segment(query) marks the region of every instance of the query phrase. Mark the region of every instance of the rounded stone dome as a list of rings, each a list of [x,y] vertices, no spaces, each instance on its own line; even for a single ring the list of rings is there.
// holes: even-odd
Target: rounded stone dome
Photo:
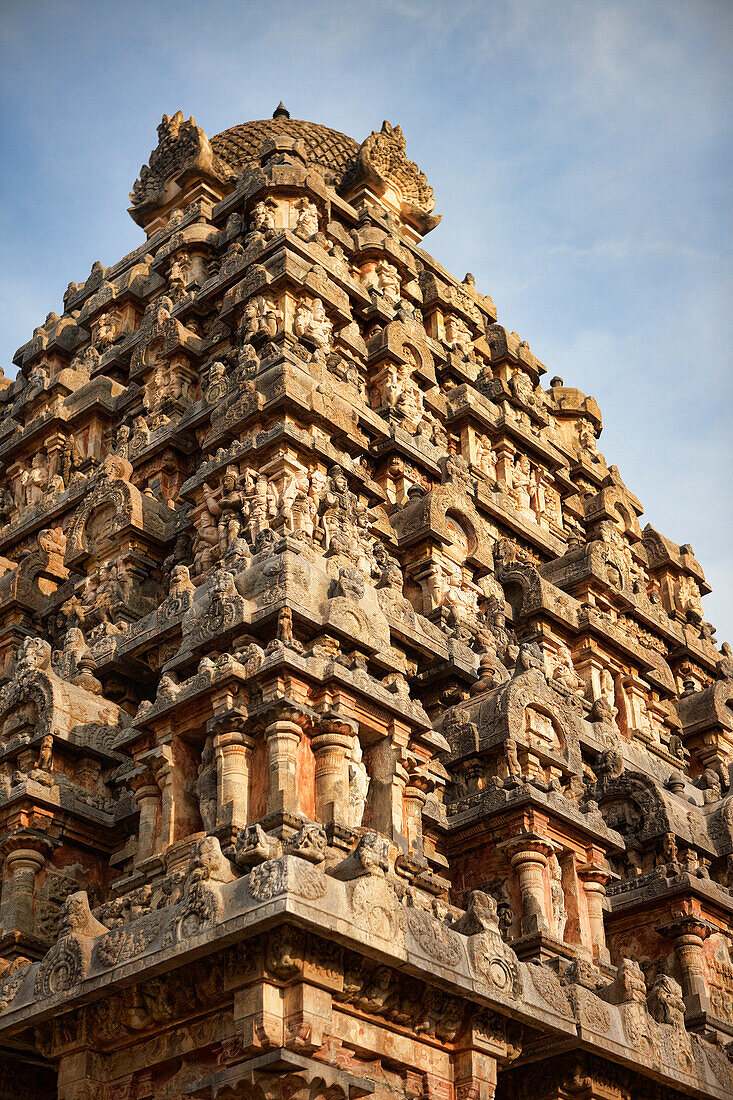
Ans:
[[[284,110],[279,109],[271,119],[245,122],[221,132],[210,139],[211,148],[219,158],[237,172],[242,171],[247,165],[258,163],[260,147],[270,138],[286,136],[302,141],[307,149],[307,159],[335,178],[341,178],[358,153],[359,143],[346,135],[321,124],[290,118]]]

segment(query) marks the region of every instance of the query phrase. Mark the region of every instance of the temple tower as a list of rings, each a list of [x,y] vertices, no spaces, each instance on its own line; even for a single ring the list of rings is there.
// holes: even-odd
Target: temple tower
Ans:
[[[499,324],[492,298],[446,272],[421,246],[438,221],[431,187],[389,122],[360,142],[321,125],[292,119],[281,103],[270,120],[243,123],[209,139],[193,118],[163,116],[156,146],[133,188],[130,212],[145,240],[115,264],[94,266],[16,354],[17,379],[0,378],[0,1100],[266,1100],[607,1100],[732,1095],[733,657],[703,617],[704,576],[689,544],[678,546],[642,520],[643,506],[598,448],[603,422],[595,399],[553,377],[521,338]]]

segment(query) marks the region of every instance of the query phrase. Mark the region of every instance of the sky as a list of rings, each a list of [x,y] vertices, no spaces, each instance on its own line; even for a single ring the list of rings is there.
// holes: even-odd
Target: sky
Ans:
[[[0,0],[0,365],[12,376],[12,355],[52,309],[62,313],[62,294],[70,280],[83,282],[96,258],[109,265],[142,242],[142,233],[127,216],[128,192],[155,142],[162,113],[192,115],[210,136],[243,120],[269,117],[281,98],[293,116],[321,122],[362,140],[385,119],[404,128],[408,153],[429,176],[443,220],[424,245],[456,277],[473,271],[478,289],[494,297],[503,326],[520,334],[553,375],[597,398],[605,418],[601,448],[645,507],[644,519],[678,543],[690,542],[714,590],[702,604],[721,641],[733,638],[733,552],[731,548],[731,196],[730,190],[733,5],[729,0],[353,0],[163,0],[147,1]]]

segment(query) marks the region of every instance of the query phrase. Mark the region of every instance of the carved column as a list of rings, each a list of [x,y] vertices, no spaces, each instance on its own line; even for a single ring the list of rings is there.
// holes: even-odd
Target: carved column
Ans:
[[[474,1009],[470,1023],[456,1038],[456,1045],[451,1057],[454,1077],[455,1095],[473,1100],[493,1100],[497,1085],[497,1070],[504,1067],[520,1052],[507,1036],[509,1029],[514,1028],[517,1037],[521,1033],[519,1025],[515,1025],[505,1018],[486,1009]]]
[[[160,824],[159,833],[151,854],[165,847],[174,840],[175,806],[173,755],[171,745],[158,747],[145,755],[148,759],[159,788],[161,800]]]
[[[403,796],[405,828],[410,854],[418,858],[422,858],[423,850],[422,815],[428,794],[433,785],[429,777],[422,774],[418,771],[412,771],[409,776]]]
[[[529,936],[550,931],[546,908],[545,874],[548,858],[552,853],[553,849],[552,843],[545,838],[535,833],[526,833],[511,839],[509,843],[511,854],[510,862],[517,875],[522,904],[521,923],[521,936]]]
[[[10,877],[4,880],[0,905],[0,919],[4,933],[17,932],[33,934],[33,907],[36,876],[45,863],[46,856],[40,851],[29,846],[16,848],[7,852],[5,859],[5,870],[10,873]]]
[[[249,817],[251,756],[254,745],[254,739],[241,731],[242,716],[224,715],[213,718],[208,724],[207,731],[214,734],[214,751],[217,764],[218,787],[217,796],[217,823],[223,823],[237,830],[248,823]]]
[[[355,734],[353,725],[344,719],[328,718],[321,723],[319,732],[311,738],[311,744],[315,758],[315,795],[316,817],[322,823],[336,822],[349,825],[349,784],[348,763]]]
[[[680,969],[682,990],[688,1017],[709,1010],[710,1005],[703,948],[704,939],[709,935],[710,930],[705,921],[694,914],[685,914],[674,918],[672,922],[656,930],[672,939],[676,958]]]
[[[593,958],[603,963],[610,963],[610,954],[606,945],[603,909],[606,892],[606,885],[610,877],[610,871],[601,864],[593,863],[588,863],[577,867],[578,876],[583,883],[587,907],[592,944]]]
[[[392,816],[392,839],[404,836],[405,820],[404,796],[409,776],[408,770],[402,758],[407,758],[402,746],[396,746],[397,751],[401,755],[395,760],[392,781],[392,788],[391,792],[392,800],[391,812]]]
[[[64,1056],[59,1060],[58,1081],[58,1100],[93,1100],[105,1091],[105,1075],[103,1057],[94,1051],[78,1050]]]
[[[139,811],[138,841],[135,859],[137,865],[151,856],[154,852],[158,812],[161,796],[160,788],[152,775],[143,774],[132,778],[131,783],[134,790],[135,801]]]
[[[160,826],[154,852],[161,851],[174,842],[184,838],[198,828],[198,808],[191,793],[192,781],[195,775],[195,755],[192,747],[169,726],[158,732],[160,744],[139,756],[139,762],[150,769],[154,775],[161,792]]]
[[[301,726],[295,719],[299,716],[297,710],[286,713],[267,727],[265,733],[269,754],[270,781],[267,802],[267,813],[282,811],[296,814],[300,812],[300,801],[297,780],[297,761],[296,756],[301,738]]]

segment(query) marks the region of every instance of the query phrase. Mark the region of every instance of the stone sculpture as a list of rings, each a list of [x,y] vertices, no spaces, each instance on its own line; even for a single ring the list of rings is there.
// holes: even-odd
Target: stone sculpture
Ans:
[[[18,378],[0,377],[3,471],[0,487],[0,1098],[179,1097],[479,1098],[724,1097],[732,1094],[733,976],[728,947],[733,909],[733,658],[702,615],[707,583],[692,550],[641,524],[642,506],[599,450],[603,419],[593,398],[552,379],[524,340],[504,327],[471,275],[456,281],[420,245],[438,221],[432,188],[407,153],[403,131],[387,123],[361,141],[290,116],[281,103],[271,120],[244,123],[209,139],[193,119],[167,115],[130,198],[142,243],[106,270],[98,261],[17,353]]]

